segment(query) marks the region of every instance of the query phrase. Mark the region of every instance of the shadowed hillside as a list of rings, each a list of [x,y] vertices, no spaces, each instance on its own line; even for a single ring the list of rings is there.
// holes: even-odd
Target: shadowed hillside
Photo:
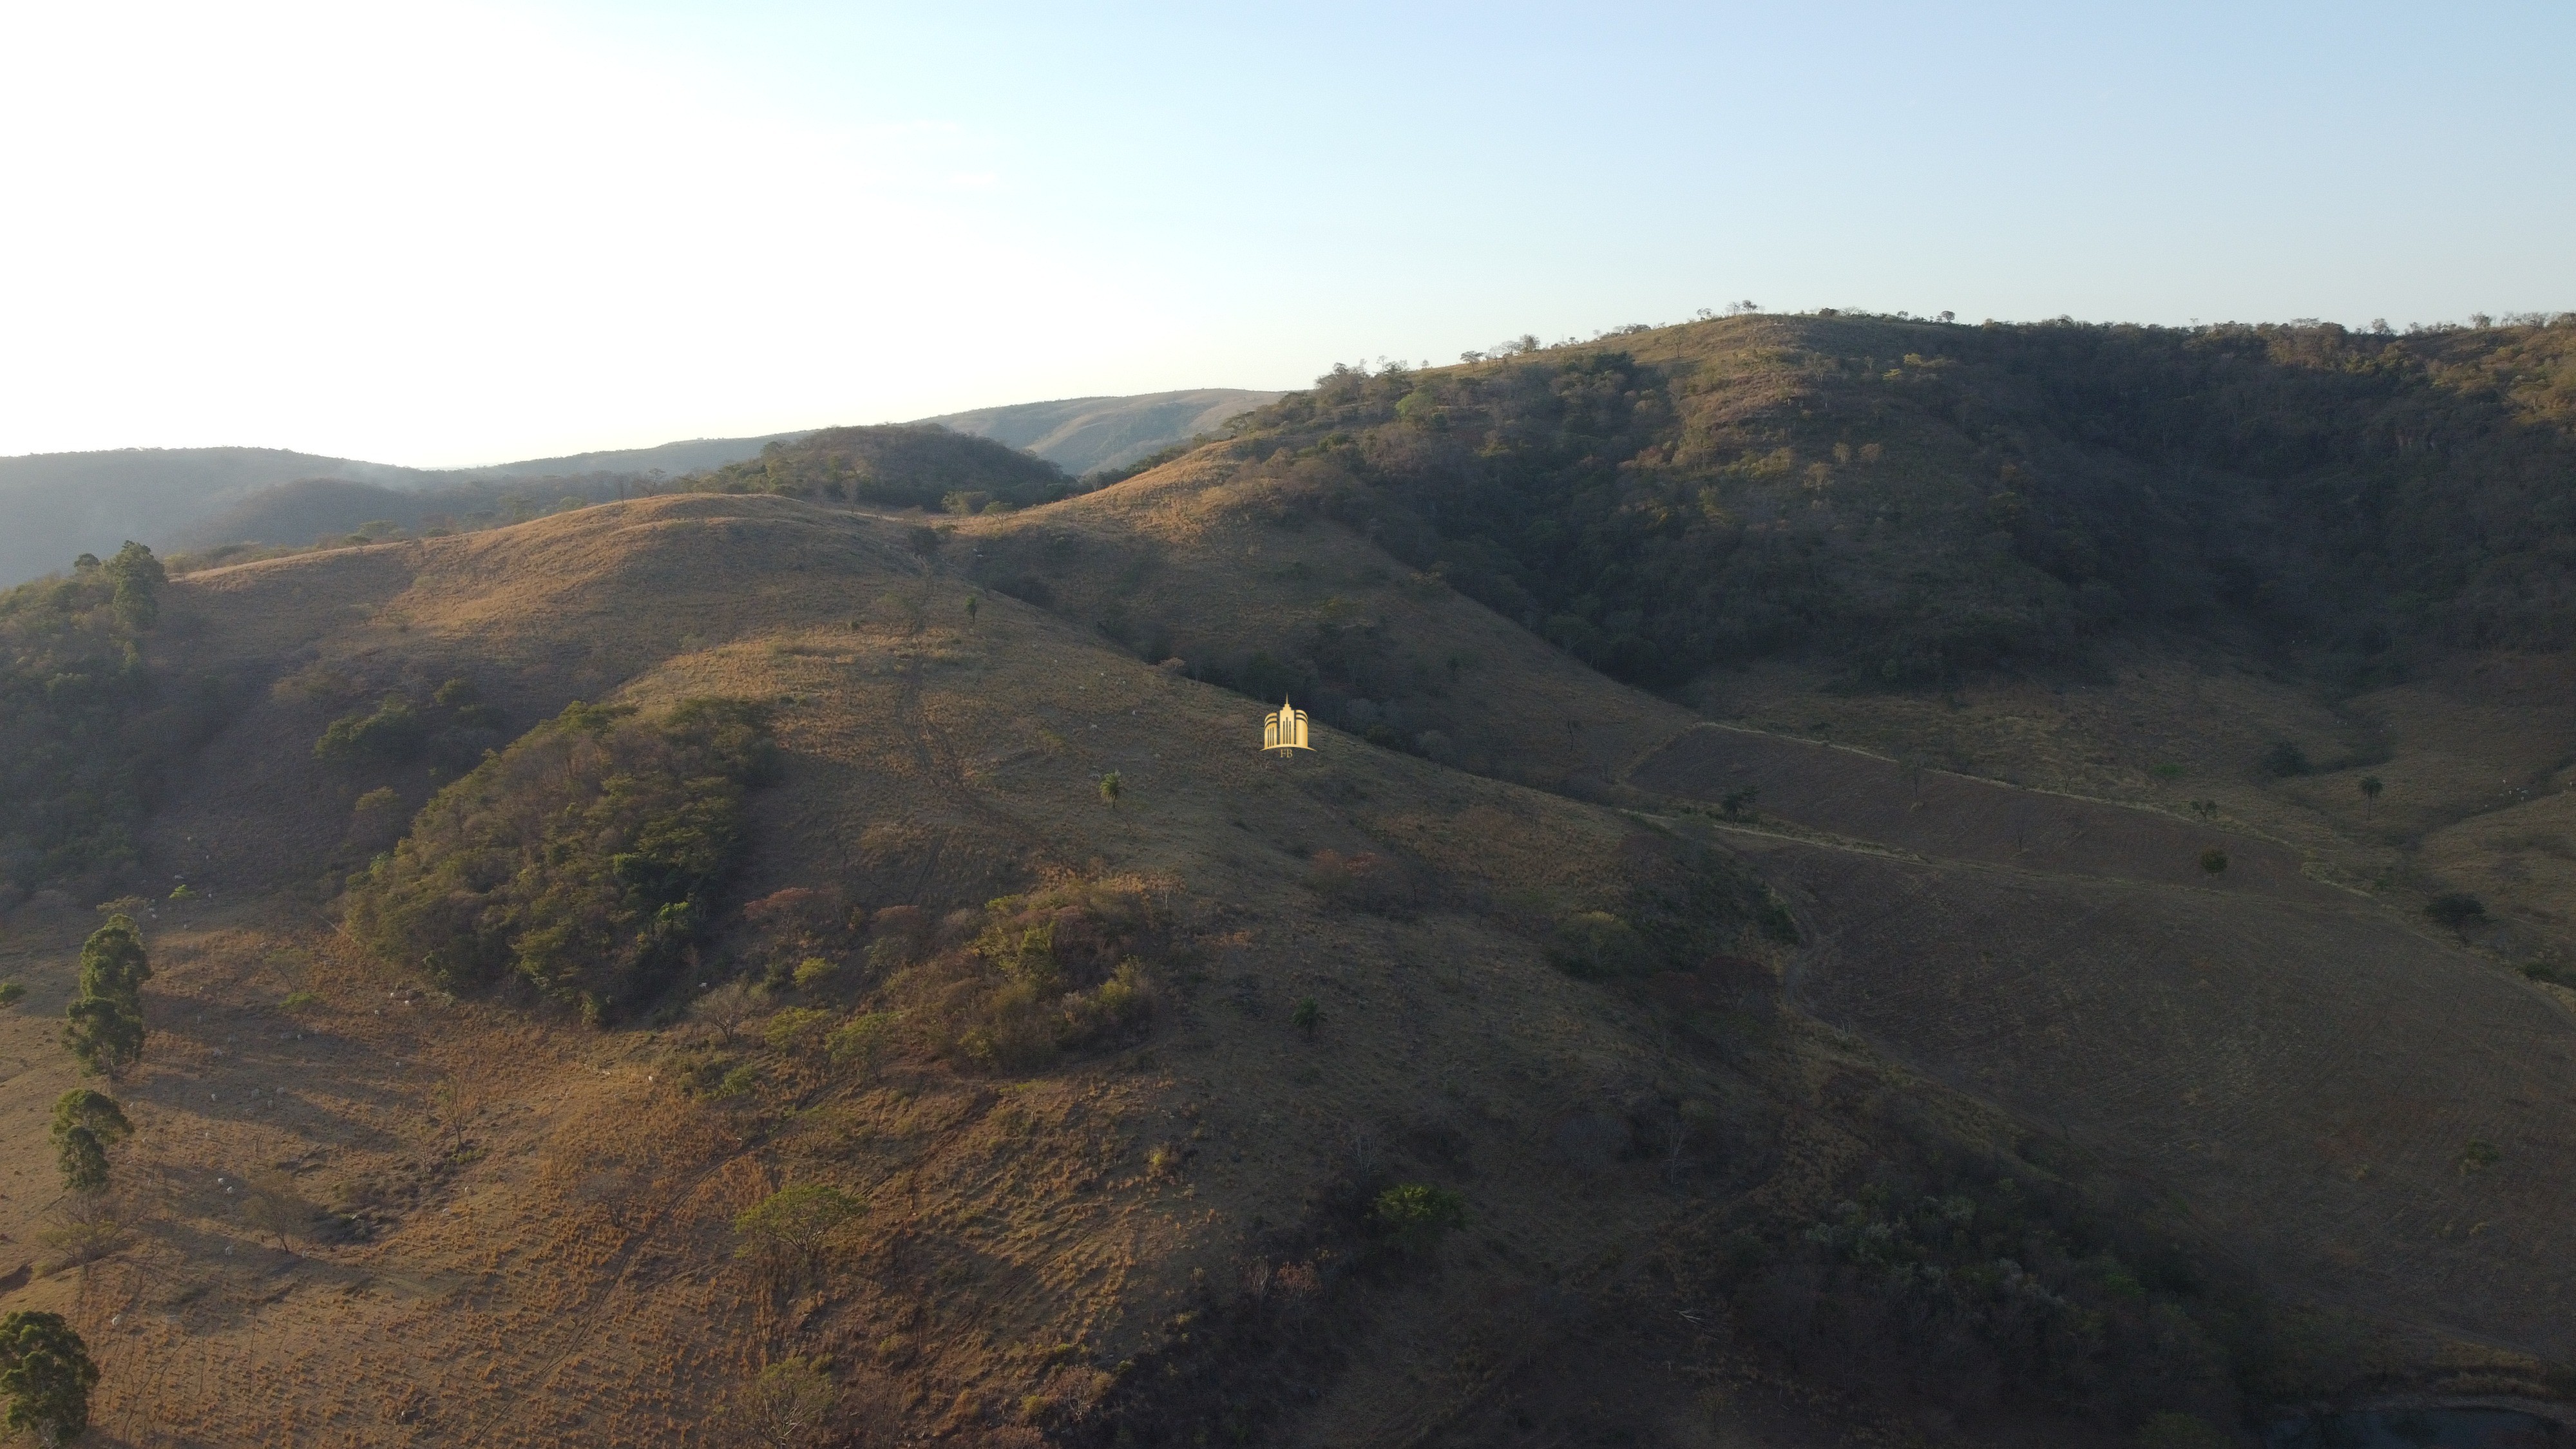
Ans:
[[[2576,464],[2576,321],[2387,335],[2316,326],[2167,329],[2052,324],[2005,326],[1822,316],[1708,321],[1419,373],[1341,371],[1255,415],[1218,455],[1244,476],[1267,477],[1595,665],[1636,682],[1674,683],[1713,666],[1787,654],[1827,657],[1870,685],[1942,683],[1987,666],[2079,660],[2094,640],[2151,629],[2261,638],[2347,677],[2384,677],[2416,651],[2499,645],[2554,647],[2571,629],[2566,479]]]

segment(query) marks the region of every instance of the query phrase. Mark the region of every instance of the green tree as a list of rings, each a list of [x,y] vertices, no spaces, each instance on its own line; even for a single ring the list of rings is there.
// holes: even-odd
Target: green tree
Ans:
[[[140,987],[152,974],[137,925],[128,915],[113,915],[84,941],[79,964],[78,995],[108,997],[139,1004]]]
[[[68,1009],[63,1041],[88,1074],[103,1075],[113,1082],[141,1057],[146,1030],[139,1012],[124,1002],[112,998],[89,996],[76,999]]]
[[[2223,873],[2228,868],[2229,859],[2225,851],[2215,848],[2204,850],[2199,858],[2199,863],[2204,872],[2213,876]]]
[[[66,1191],[91,1195],[105,1190],[109,1180],[109,1164],[104,1148],[131,1135],[132,1127],[115,1100],[91,1089],[75,1088],[56,1100],[50,1127]]]
[[[2358,780],[2357,785],[2367,804],[2374,805],[2384,788],[2383,782],[2376,775],[2365,775]]]
[[[837,1229],[865,1213],[864,1200],[834,1185],[808,1182],[786,1186],[737,1216],[732,1226],[743,1239],[737,1255],[765,1257],[809,1270],[818,1267],[825,1240]]]
[[[80,1435],[88,1426],[90,1392],[100,1375],[81,1338],[59,1314],[36,1311],[17,1311],[0,1318],[0,1394],[8,1403],[0,1424],[15,1432],[30,1432],[41,1445],[60,1445]]]
[[[112,608],[119,622],[132,630],[145,630],[157,622],[159,592],[167,580],[166,570],[148,547],[128,539],[116,555],[102,566],[113,587]]]

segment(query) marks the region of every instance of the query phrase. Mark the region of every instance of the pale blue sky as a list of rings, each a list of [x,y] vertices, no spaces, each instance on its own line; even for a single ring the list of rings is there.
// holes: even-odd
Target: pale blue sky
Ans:
[[[2576,5],[1107,7],[722,3],[38,5],[0,4],[0,451],[243,442],[433,465],[905,416],[1036,398],[1213,385],[1295,387],[1337,359],[1441,359],[1527,331],[1552,339],[1748,299],[1785,311],[1832,305],[1980,318],[2435,320],[2576,306]]]

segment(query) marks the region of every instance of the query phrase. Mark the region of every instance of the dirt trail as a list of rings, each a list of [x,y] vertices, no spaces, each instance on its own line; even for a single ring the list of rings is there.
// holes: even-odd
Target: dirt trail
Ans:
[[[1760,813],[1940,859],[1984,862],[2064,874],[2144,881],[2323,902],[2343,895],[2303,875],[2299,854],[2279,844],[2145,810],[1904,765],[1875,754],[1720,725],[1702,725],[1659,747],[1629,772],[1629,784],[1659,793],[1715,802],[1749,788]],[[2225,870],[2213,876],[2200,864],[2203,852],[2214,847],[2229,856]]]

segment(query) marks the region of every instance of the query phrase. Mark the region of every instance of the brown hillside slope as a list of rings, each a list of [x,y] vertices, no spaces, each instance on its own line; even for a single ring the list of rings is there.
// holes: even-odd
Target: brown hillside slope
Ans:
[[[1480,1401],[1610,1296],[1659,1291],[1620,1263],[1756,1166],[1767,1201],[1812,1213],[1868,1143],[1811,1096],[1823,1076],[1880,1070],[1792,1029],[1762,1068],[1694,1048],[1667,1011],[1547,966],[1535,937],[1558,912],[1607,903],[1667,848],[1618,815],[1319,732],[1324,751],[1287,765],[1256,753],[1245,700],[1149,667],[1040,612],[990,598],[968,627],[965,582],[925,567],[897,527],[780,499],[691,497],[595,508],[492,533],[215,569],[172,588],[173,634],[199,663],[277,681],[231,723],[155,823],[150,858],[198,895],[154,908],[147,1063],[122,1087],[141,1133],[120,1155],[122,1239],[89,1267],[18,1280],[6,1303],[68,1311],[102,1361],[102,1443],[652,1443],[713,1440],[729,1394],[783,1354],[823,1354],[847,1390],[843,1433],[1015,1444],[1092,1414],[1129,1363],[1173,1354],[1175,1314],[1230,1300],[1251,1264],[1308,1274],[1334,1246],[1317,1195],[1354,1167],[1457,1187],[1474,1223],[1434,1273],[1351,1281],[1299,1373],[1257,1410],[1277,1442],[1389,1442]],[[817,939],[839,972],[778,999],[841,1021],[870,1006],[904,1014],[873,1068],[761,1043],[776,1001],[735,1034],[699,1022],[601,1033],[507,1000],[457,1001],[354,953],[315,911],[325,880],[370,850],[351,804],[378,787],[416,803],[435,783],[420,765],[327,769],[310,746],[332,712],[407,681],[472,676],[517,729],[580,697],[654,705],[705,692],[777,700],[784,778],[753,797],[755,851],[738,899],[809,887],[865,911],[918,906],[928,920],[1052,877],[1135,898],[1160,922],[1148,950],[1159,1004],[1150,1037],[1030,1072],[962,1066],[931,1029],[943,1002],[905,927]],[[37,991],[0,1029],[20,1068],[0,1089],[11,1176],[0,1231],[27,1245],[59,1214],[37,1123],[71,1071],[48,1041],[84,913],[41,903],[12,920],[11,964]],[[1699,1402],[1692,1380],[1649,1376],[1609,1408],[1571,1396],[1547,1433],[1761,1422],[1778,1442],[1834,1442],[1851,1421],[1753,1399]],[[784,1181],[836,1183],[869,1203],[817,1280],[738,1258],[731,1218]],[[1675,1098],[1710,1104],[1704,1147],[1660,1161],[1627,1157],[1627,1112]],[[1353,898],[1309,867],[1314,851],[1384,860],[1394,894]],[[1537,1295],[1564,1308],[1514,1313],[1505,1339],[1478,1307]],[[748,1079],[719,1097],[689,1073],[713,1056]],[[1694,1361],[1713,1374],[1749,1350],[1703,1342]],[[1482,1365],[1424,1385],[1420,1364]],[[1321,1008],[1311,1034],[1290,1022],[1302,998]],[[756,967],[759,939],[722,943]]]
[[[2513,1254],[2566,1255],[2545,1214],[2547,1186],[2571,1174],[2564,1105],[2547,1091],[2569,1024],[2543,995],[2403,922],[2424,890],[2398,883],[2381,909],[2310,877],[2362,883],[2415,868],[2372,834],[2407,821],[2488,807],[2493,791],[2472,784],[2491,759],[2516,773],[2567,747],[2563,703],[2510,662],[2492,681],[2465,666],[2325,707],[2306,690],[2191,652],[2136,647],[2104,686],[1979,685],[1971,696],[2033,691],[2053,705],[2087,707],[2023,741],[1993,730],[1993,711],[1928,697],[1804,693],[1770,702],[1875,727],[1860,734],[1911,764],[1748,732],[1693,731],[1638,754],[1626,784],[1711,801],[1751,784],[1766,814],[1921,855],[1960,903],[1885,860],[1828,853],[1837,886],[1815,920],[1837,972],[1819,967],[1794,998],[1935,1076],[2052,1127],[2087,1122],[2086,1141],[2185,1194],[2292,1292],[2382,1306],[2548,1354],[2568,1349],[2554,1314],[2561,1287],[2505,1271]],[[1315,519],[1295,480],[1234,467],[1212,449],[1115,488],[1042,511],[969,526],[988,576],[1042,579],[1065,614],[1189,620],[1169,635],[1187,658],[1262,648],[1331,658],[1314,594],[1406,641],[1440,637],[1424,602],[1455,598],[1404,574],[1342,528]],[[1564,695],[1547,689],[1564,657],[1493,619],[1497,690],[1463,708],[1399,674],[1381,688],[1490,751],[1470,763],[1573,785],[1674,721],[1665,703],[1571,670]],[[2244,1022],[2287,1013],[2274,1033],[2299,1048],[2215,1072],[2224,1086],[2167,1088],[2203,1069],[2193,1044],[2226,1054]],[[1922,765],[1955,757],[1976,767],[2164,806],[2154,812],[2001,786]],[[2330,767],[2355,754],[2382,762],[2268,783],[2251,766],[2262,747],[2288,737]],[[2466,1244],[2417,1252],[2416,1230],[2465,1234],[2463,1184],[2522,1217],[2495,1219]],[[2209,1137],[2200,1102],[2223,1090],[2242,1149],[2216,1160],[2181,1150]],[[2066,926],[2038,941],[2006,928],[1981,901],[2006,877],[2019,910]],[[2459,1174],[2468,1142],[2518,1137],[2512,1174]],[[2379,1211],[2397,1225],[2375,1254],[2352,1247],[2354,1215]],[[2329,1184],[2330,1202],[2281,1211],[2283,1174]],[[1793,850],[1761,855],[1785,886],[1824,870]],[[2142,990],[2175,1025],[2169,1035],[2129,1035]],[[2374,1117],[2375,1170],[2347,1160],[2359,1118]],[[2225,797],[2224,829],[2182,811],[2204,791]],[[2366,803],[2352,782],[2376,769],[2401,793]],[[2026,1050],[2024,1031],[2068,1044],[2064,1063]],[[2231,857],[2215,878],[2198,861],[2214,844]],[[2072,1105],[2099,1091],[2098,1124]],[[1250,590],[1257,603],[1225,607],[1226,590]],[[2118,737],[2133,715],[2154,739]],[[1864,928],[1841,917],[1879,901]],[[2195,985],[2174,999],[2159,972]],[[2173,781],[2146,767],[2187,761]],[[1865,888],[1844,876],[1895,871]]]
[[[1754,782],[1765,814],[1906,853],[1785,841],[1748,848],[1768,877],[1792,895],[1815,939],[1793,966],[1789,997],[1825,1021],[1854,1030],[1926,1074],[2002,1103],[2172,1190],[2277,1279],[2347,1303],[2400,1304],[2417,1319],[2557,1358],[2576,1348],[2566,1328],[2576,1266],[2557,1204],[2576,1167],[2576,1099],[2559,1086],[2576,1068],[2576,1020],[2543,993],[2351,894],[2307,881],[2281,846],[2156,814],[1906,767],[1859,751],[1707,726],[1675,740],[1632,772],[1638,786],[1714,802]],[[2196,863],[2207,846],[2230,858],[2215,878]]]

